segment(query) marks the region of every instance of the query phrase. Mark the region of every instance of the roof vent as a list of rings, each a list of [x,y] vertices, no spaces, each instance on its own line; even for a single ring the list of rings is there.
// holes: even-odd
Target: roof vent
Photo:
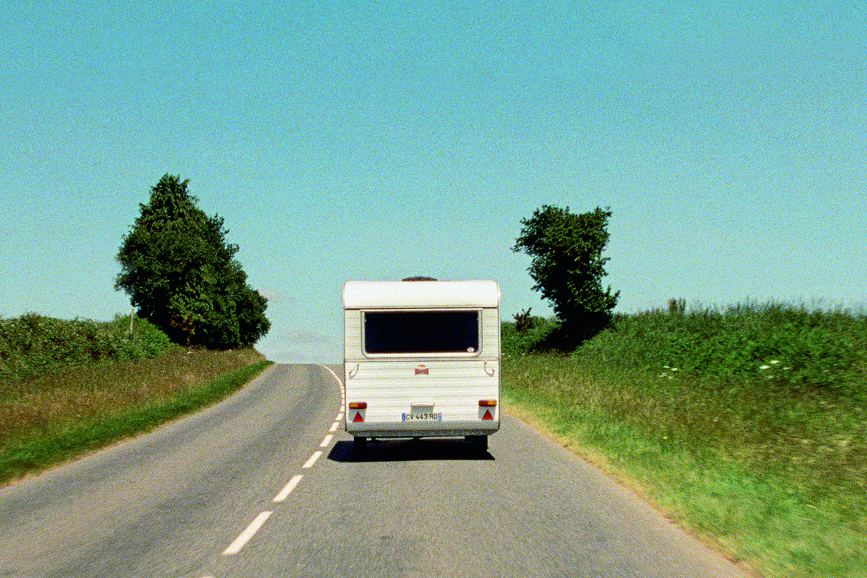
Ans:
[[[404,281],[411,281],[409,282],[416,281],[437,281],[437,279],[431,277],[423,276],[411,276],[413,277],[408,277],[401,280]]]

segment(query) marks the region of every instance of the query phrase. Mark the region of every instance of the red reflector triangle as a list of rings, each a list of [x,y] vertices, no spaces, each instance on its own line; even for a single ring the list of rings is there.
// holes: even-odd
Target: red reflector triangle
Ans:
[[[493,420],[492,414],[491,414],[490,410],[487,410],[482,419],[485,420]]]
[[[352,421],[355,423],[363,422],[364,421],[360,413],[361,412],[357,412],[355,417]]]

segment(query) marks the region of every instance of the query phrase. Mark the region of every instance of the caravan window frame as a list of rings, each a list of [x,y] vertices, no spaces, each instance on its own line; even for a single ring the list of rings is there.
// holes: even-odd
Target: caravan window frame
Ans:
[[[467,307],[445,308],[375,308],[359,310],[361,330],[361,353],[367,358],[375,359],[392,358],[464,358],[468,359],[480,357],[485,349],[484,336],[484,316],[482,307]],[[477,347],[475,352],[458,351],[434,352],[426,351],[399,353],[386,353],[368,352],[367,347],[367,331],[366,314],[371,313],[452,313],[456,312],[476,313]]]

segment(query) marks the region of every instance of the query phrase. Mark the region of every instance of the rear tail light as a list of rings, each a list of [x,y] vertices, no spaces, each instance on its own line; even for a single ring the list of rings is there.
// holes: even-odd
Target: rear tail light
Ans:
[[[350,420],[354,423],[360,423],[364,422],[364,417],[361,412],[367,408],[367,402],[359,401],[353,401],[348,404],[350,410],[355,410],[355,416]]]
[[[491,399],[482,399],[484,400],[479,400],[479,406],[482,407],[496,407],[497,405],[497,400]]]

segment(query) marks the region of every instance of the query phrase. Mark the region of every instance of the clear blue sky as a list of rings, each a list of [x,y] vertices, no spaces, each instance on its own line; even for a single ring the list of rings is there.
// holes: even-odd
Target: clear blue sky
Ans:
[[[30,310],[51,316],[105,319],[130,310],[127,296],[114,290],[117,249],[154,184],[167,172],[187,178],[205,213],[223,215],[251,285],[270,297],[271,334],[259,345],[273,360],[334,362],[341,357],[341,288],[347,279],[395,279],[421,273],[444,279],[493,278],[502,284],[504,319],[523,308],[549,315],[526,272],[529,258],[509,251],[524,219],[543,204],[567,206],[578,212],[611,206],[608,283],[621,292],[619,312],[663,306],[672,296],[707,305],[727,305],[747,298],[856,306],[867,302],[863,281],[867,270],[867,16],[858,2],[389,2],[36,2],[11,0],[0,13],[0,273],[0,314],[8,318]]]

